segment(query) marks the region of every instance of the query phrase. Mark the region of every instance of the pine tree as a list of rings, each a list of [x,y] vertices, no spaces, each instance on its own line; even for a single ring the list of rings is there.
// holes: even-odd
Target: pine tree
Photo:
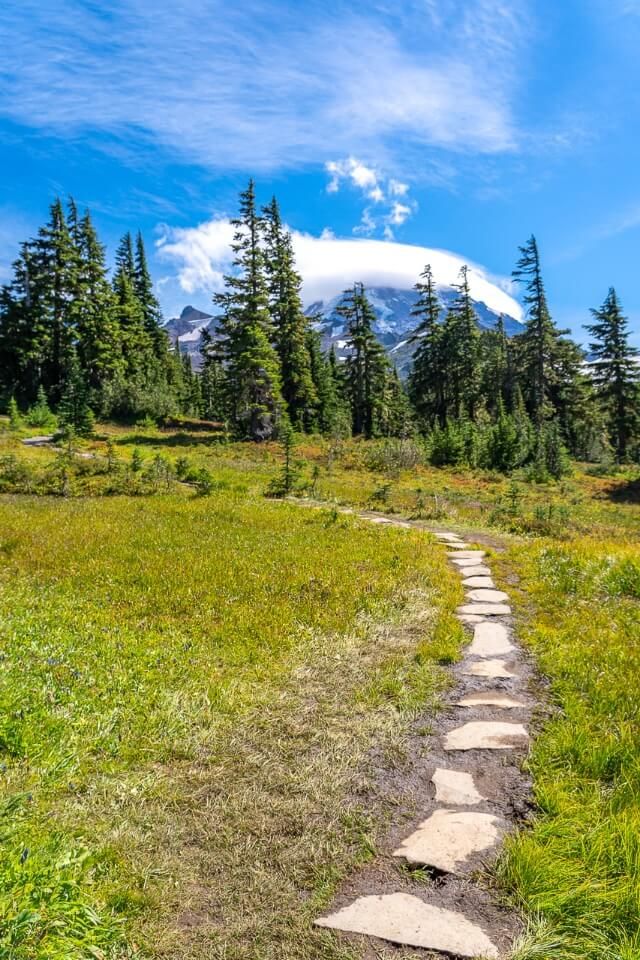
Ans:
[[[444,378],[442,348],[442,327],[440,323],[441,305],[437,295],[431,266],[427,264],[421,275],[421,280],[414,286],[420,296],[410,314],[420,319],[409,341],[417,344],[408,386],[412,402],[423,423],[430,427],[437,420],[443,425],[446,418],[446,411],[444,395]]]
[[[69,353],[65,373],[65,384],[62,396],[57,411],[59,425],[64,435],[88,436],[93,432],[94,418],[88,400],[88,392],[76,351],[72,348]]]
[[[514,279],[525,286],[524,301],[527,307],[528,315],[525,331],[518,336],[520,351],[520,374],[525,401],[531,417],[539,429],[543,421],[554,414],[555,410],[550,396],[552,387],[555,383],[554,362],[558,354],[560,338],[568,332],[558,330],[550,316],[541,270],[539,253],[536,240],[533,234],[525,246],[519,248],[521,256],[513,273]]]
[[[78,356],[87,384],[97,403],[101,402],[103,393],[108,384],[121,378],[123,374],[122,346],[116,311],[116,299],[107,276],[105,249],[100,242],[88,211],[77,221],[77,212],[72,216],[74,240],[77,244],[78,260],[73,308],[74,325]]]
[[[276,197],[263,210],[263,226],[265,241],[265,264],[268,283],[270,311],[275,330],[275,343],[281,363],[282,392],[293,428],[309,432],[316,426],[318,399],[313,379],[308,344],[309,319],[304,314],[301,295],[302,280],[295,268],[291,236],[283,227]]]
[[[261,222],[256,210],[254,182],[250,180],[247,189],[240,194],[240,216],[233,221],[235,232],[232,246],[235,272],[224,277],[225,292],[214,296],[214,301],[223,311],[218,323],[225,368],[231,418],[234,429],[239,436],[258,441],[270,439],[276,435],[283,407],[279,358],[273,345],[274,331],[269,312],[269,301],[263,254],[260,246]]]
[[[153,345],[154,352],[159,360],[164,361],[169,349],[169,343],[166,333],[162,328],[162,312],[158,301],[153,291],[153,284],[148,266],[142,234],[138,232],[136,237],[134,261],[133,280],[134,291],[142,310],[145,328]]]
[[[373,331],[375,315],[371,306],[365,295],[363,284],[354,284],[353,288],[345,291],[341,302],[335,311],[345,319],[345,337],[349,354],[345,363],[345,387],[351,408],[353,433],[370,439],[376,431],[380,417],[380,406],[389,373],[389,364],[383,349],[377,340]]]
[[[457,294],[445,319],[442,335],[443,376],[447,393],[447,405],[449,416],[458,419],[468,418],[473,421],[480,401],[480,336],[476,316],[471,299],[467,266],[461,267],[459,283],[455,284]]]
[[[39,386],[36,401],[27,411],[27,421],[30,426],[39,427],[51,427],[55,422],[55,418],[49,406],[46,394],[42,385]]]
[[[45,350],[45,330],[35,287],[32,248],[30,243],[22,243],[19,258],[13,263],[13,279],[0,290],[0,385],[4,402],[11,396],[16,396],[26,404],[34,400],[40,382]]]
[[[481,392],[490,415],[498,417],[501,405],[510,404],[513,392],[511,351],[508,337],[506,333],[503,316],[501,314],[496,323],[495,329],[482,331],[480,335],[481,341]]]
[[[32,246],[33,279],[42,340],[41,348],[42,358],[41,381],[54,401],[61,397],[68,354],[75,340],[73,309],[74,295],[77,285],[78,257],[61,201],[57,198],[50,208],[49,222],[39,230],[38,235]]]
[[[135,267],[132,236],[128,231],[121,239],[115,254],[115,261],[116,273],[124,273],[135,287]]]
[[[635,436],[640,424],[640,368],[638,360],[639,351],[629,343],[628,322],[614,288],[610,288],[603,305],[598,309],[591,309],[594,322],[586,327],[593,339],[589,346],[593,356],[590,366],[592,379],[596,389],[598,398],[606,415],[609,435],[618,462],[626,459],[631,441]]]

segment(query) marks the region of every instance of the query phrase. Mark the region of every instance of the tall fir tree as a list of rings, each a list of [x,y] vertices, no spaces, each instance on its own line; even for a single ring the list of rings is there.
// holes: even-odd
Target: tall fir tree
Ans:
[[[107,386],[122,376],[123,370],[122,346],[116,313],[116,300],[107,275],[105,249],[99,240],[88,210],[79,220],[76,212],[73,208],[70,220],[73,225],[72,232],[77,250],[76,286],[73,307],[75,336],[79,361],[84,372],[87,384],[96,404],[101,405]]]
[[[145,328],[153,345],[154,353],[160,361],[164,361],[168,355],[169,345],[166,333],[162,328],[162,312],[158,300],[153,291],[153,283],[148,266],[142,233],[138,231],[135,243],[135,251],[133,263],[133,285],[135,293],[142,310]]]
[[[224,361],[232,426],[239,436],[258,441],[268,440],[276,436],[283,411],[279,357],[273,345],[275,334],[269,310],[269,298],[261,240],[262,224],[257,212],[254,183],[250,179],[247,189],[240,194],[240,215],[232,221],[235,231],[232,247],[234,272],[224,277],[225,292],[214,295],[214,302],[223,309],[218,325]]]
[[[62,202],[57,198],[50,208],[49,221],[40,229],[32,247],[33,251],[34,283],[37,301],[37,309],[40,313],[39,322],[42,332],[42,364],[41,381],[54,403],[58,401],[62,393],[68,356],[75,340],[75,332],[73,326],[73,305],[77,282],[78,259],[77,251],[67,223]]]
[[[437,293],[431,267],[428,263],[415,286],[419,298],[410,314],[418,319],[417,326],[411,337],[411,342],[417,344],[413,359],[413,364],[408,384],[410,398],[423,424],[430,427],[437,421],[444,425],[446,414],[444,390],[445,385],[442,350],[443,330],[440,322],[441,306]]]
[[[524,286],[524,302],[527,308],[527,318],[525,331],[517,337],[519,352],[521,389],[531,418],[538,427],[556,412],[550,396],[555,380],[554,365],[559,349],[560,338],[568,331],[559,331],[550,315],[541,269],[539,252],[536,240],[533,234],[527,243],[519,248],[520,256],[512,275],[516,281]]]
[[[618,461],[624,461],[627,457],[631,441],[637,438],[640,427],[640,378],[639,351],[629,343],[628,319],[623,315],[622,307],[614,288],[610,288],[607,297],[600,308],[591,310],[593,322],[585,327],[593,339],[589,346],[593,356],[590,364],[591,376],[600,402],[606,417],[609,436]]]
[[[317,426],[318,398],[312,374],[308,337],[310,323],[304,312],[301,295],[302,279],[296,271],[291,235],[283,226],[277,201],[274,196],[271,201],[263,210],[263,228],[265,240],[265,264],[269,295],[269,307],[275,331],[275,344],[280,359],[283,397],[285,401],[290,420],[295,429],[310,432]]]
[[[462,266],[458,283],[454,284],[457,294],[446,316],[443,328],[442,337],[443,371],[446,381],[448,415],[456,419],[474,419],[480,403],[480,334],[469,288],[468,267]]]
[[[344,379],[346,395],[350,404],[352,416],[352,429],[354,434],[370,438],[379,432],[383,415],[384,396],[392,370],[385,353],[374,332],[375,314],[361,284],[354,284],[353,288],[345,291],[336,312],[345,319],[345,336],[348,352],[344,367]]]

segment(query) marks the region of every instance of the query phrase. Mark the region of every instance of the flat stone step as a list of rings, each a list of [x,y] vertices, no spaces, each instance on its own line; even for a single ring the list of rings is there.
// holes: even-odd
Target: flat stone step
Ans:
[[[315,921],[317,926],[348,932],[373,936],[401,946],[424,948],[466,958],[484,957],[498,960],[499,954],[496,947],[481,928],[466,918],[463,914],[428,904],[411,894],[399,893],[364,896],[338,911]]]
[[[509,709],[522,708],[526,706],[524,703],[513,698],[498,689],[494,691],[490,691],[474,693],[467,695],[457,702],[458,706],[471,708],[479,706],[494,706],[503,709]]]
[[[468,551],[471,545],[468,543],[461,541],[458,542],[446,541],[447,545],[454,550],[460,552],[464,552]]]
[[[493,678],[512,678],[518,675],[507,670],[505,661],[498,659],[478,659],[477,661],[463,665],[461,672],[466,675],[471,676]]]
[[[447,552],[447,556],[456,562],[462,559],[468,560],[471,559],[478,561],[482,560],[486,555],[486,551],[479,550],[463,549],[463,550]]]
[[[474,576],[468,576],[463,579],[463,586],[469,588],[480,588],[494,590],[496,585],[490,575],[476,575]]]
[[[466,772],[437,768],[431,778],[436,788],[435,800],[444,804],[468,806],[474,805],[486,799],[476,788],[472,775]]]
[[[480,576],[487,577],[491,576],[491,571],[489,567],[481,564],[469,563],[470,564],[461,566],[456,564],[459,568],[460,575],[464,577],[471,577]]]
[[[453,555],[449,553],[447,555],[450,559],[452,564],[459,568],[461,575],[464,575],[463,568],[468,567],[475,566],[481,563],[481,558],[467,557],[462,557],[459,559],[453,559]]]
[[[462,541],[462,537],[455,533],[444,531],[434,531],[434,534],[438,540],[445,542],[457,543]]]
[[[528,734],[523,724],[497,721],[471,721],[449,732],[445,738],[445,750],[450,751],[480,749],[500,749],[505,750],[524,745],[528,742]]]
[[[477,614],[483,616],[503,616],[510,615],[512,611],[509,605],[500,603],[482,602],[475,601],[461,606],[455,611],[459,614]]]
[[[474,636],[472,642],[466,651],[466,656],[479,657],[492,657],[501,656],[513,652],[515,648],[511,641],[507,627],[503,624],[482,619],[474,628]]]
[[[504,831],[503,820],[493,815],[485,813],[462,811],[436,810],[433,814],[420,824],[416,830],[402,842],[401,846],[393,852],[393,856],[405,859],[410,865],[427,866],[450,873],[460,873],[465,866],[469,867],[469,858],[492,848],[502,836]]]
[[[456,614],[457,618],[461,621],[465,623],[473,624],[477,624],[483,621],[485,619],[481,615],[475,614]]]
[[[468,599],[474,602],[501,603],[506,602],[510,599],[506,592],[495,589],[474,589],[469,591],[468,591],[466,595]]]

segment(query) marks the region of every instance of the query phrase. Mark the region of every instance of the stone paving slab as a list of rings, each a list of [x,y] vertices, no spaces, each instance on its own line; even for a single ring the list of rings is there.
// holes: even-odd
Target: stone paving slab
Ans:
[[[446,531],[434,531],[434,535],[440,540],[444,542],[460,542],[463,538],[458,534]]]
[[[508,709],[523,708],[527,705],[523,702],[511,697],[500,690],[490,691],[474,693],[467,695],[456,703],[457,706],[471,708],[479,706],[493,706],[503,709]]]
[[[338,911],[315,921],[318,926],[377,937],[395,944],[410,947],[420,947],[466,958],[486,957],[497,960],[499,954],[496,947],[481,928],[466,918],[463,914],[428,904],[417,897],[403,892],[383,895],[364,896]]]
[[[458,607],[456,612],[460,614],[476,614],[484,616],[503,616],[510,615],[512,611],[509,605],[500,603],[482,602],[475,601]]]
[[[461,621],[465,623],[472,624],[477,624],[482,622],[486,619],[482,616],[477,614],[456,614],[457,618]]]
[[[437,768],[431,778],[436,788],[436,801],[444,804],[453,805],[471,806],[487,799],[477,789],[471,774],[461,771]]]
[[[490,575],[471,575],[465,577],[462,582],[464,587],[471,588],[496,589],[495,584]],[[463,569],[463,573],[467,574],[467,570]]]
[[[510,639],[509,631],[505,625],[498,622],[483,619],[474,627],[474,636],[471,644],[466,651],[466,655],[470,657],[495,657],[514,652],[515,648]]]
[[[426,866],[450,873],[457,873],[471,869],[470,858],[474,855],[489,850],[501,839],[504,829],[503,821],[494,815],[472,811],[454,811],[439,809],[419,825],[417,829],[392,853],[394,857],[405,859],[409,864],[417,866]]]
[[[445,738],[445,747],[446,751],[480,749],[511,749],[528,743],[528,734],[523,724],[495,721],[471,721],[449,732]]]
[[[482,576],[487,577],[491,577],[491,570],[487,565],[471,563],[470,564],[461,566],[457,564],[459,568],[458,572],[464,577]]]
[[[471,676],[493,678],[512,678],[518,675],[507,670],[507,665],[505,661],[498,659],[478,659],[477,661],[463,664],[461,672],[467,676]]]
[[[467,598],[472,601],[477,602],[500,603],[507,602],[509,598],[508,594],[503,591],[495,589],[473,589],[466,593]]]
[[[486,551],[478,550],[464,549],[457,551],[451,551],[447,553],[447,556],[455,562],[462,560],[470,560],[472,559],[478,561],[482,560],[486,555]]]
[[[456,542],[447,541],[447,545],[451,548],[459,553],[467,552],[470,548],[470,544],[462,541]]]

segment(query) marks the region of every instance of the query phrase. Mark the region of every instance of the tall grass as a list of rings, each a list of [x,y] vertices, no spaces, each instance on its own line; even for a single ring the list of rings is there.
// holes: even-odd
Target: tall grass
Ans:
[[[550,696],[556,711],[539,732],[531,760],[538,811],[534,825],[510,842],[501,869],[501,880],[530,915],[541,919],[521,957],[632,960],[640,958],[640,558],[636,548],[582,538],[567,547],[540,543],[513,552],[511,559],[523,578],[522,634],[536,656],[542,673],[551,679]]]
[[[360,812],[354,784],[364,784],[368,748],[384,749],[401,729],[401,713],[425,706],[445,681],[436,661],[455,656],[460,636],[449,617],[439,618],[436,609],[453,607],[459,589],[440,554],[413,533],[368,527],[337,515],[220,491],[212,498],[165,497],[62,500],[18,497],[0,500],[0,745],[3,781],[2,821],[3,855],[0,865],[0,956],[9,960],[151,957],[344,957],[309,925],[315,909],[325,903],[341,873],[360,856],[369,822]],[[403,637],[401,623],[414,607],[421,617],[418,629]]]

